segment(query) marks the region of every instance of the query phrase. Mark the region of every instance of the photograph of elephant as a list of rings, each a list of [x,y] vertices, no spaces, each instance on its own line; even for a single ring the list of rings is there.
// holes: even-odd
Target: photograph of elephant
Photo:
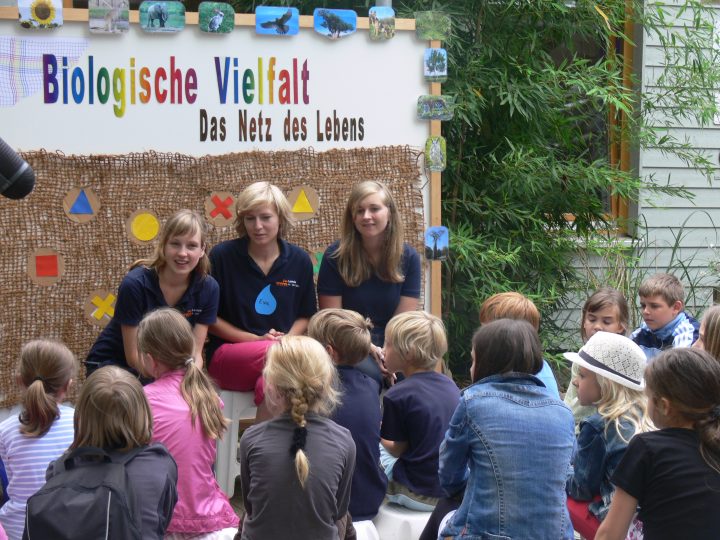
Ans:
[[[206,1],[200,3],[198,8],[199,18],[199,29],[204,32],[225,34],[231,32],[234,28],[234,19],[235,13],[233,8],[230,4],[223,2],[214,2]]]
[[[299,30],[299,12],[297,8],[262,6],[258,6],[255,11],[256,29],[256,34],[273,35],[296,35]]]
[[[139,13],[140,26],[143,31],[150,32],[180,32],[185,26],[185,7],[180,1],[165,1],[145,0],[140,4]]]
[[[89,29],[91,33],[112,34],[126,33],[129,29],[129,5],[128,0],[88,0],[88,11]]]
[[[329,38],[334,40],[351,34],[355,32],[357,28],[357,15],[355,11],[342,9],[332,9],[316,8],[314,11],[314,28],[316,32]]]

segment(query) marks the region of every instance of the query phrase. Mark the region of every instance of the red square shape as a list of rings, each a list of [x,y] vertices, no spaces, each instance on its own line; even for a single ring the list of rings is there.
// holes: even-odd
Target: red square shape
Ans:
[[[35,260],[36,274],[39,277],[58,277],[58,259],[57,255],[37,255]]]

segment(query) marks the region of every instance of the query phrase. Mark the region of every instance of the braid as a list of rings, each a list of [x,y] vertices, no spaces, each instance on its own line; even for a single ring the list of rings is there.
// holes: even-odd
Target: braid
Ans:
[[[295,462],[296,472],[301,485],[304,489],[309,472],[309,462],[304,450],[306,444],[307,432],[305,415],[308,409],[307,386],[301,391],[294,389],[290,393],[291,411],[291,415],[298,427],[295,428],[293,435],[293,442],[290,449],[290,453]]]
[[[716,405],[709,410],[706,417],[697,421],[695,425],[701,441],[700,448],[701,454],[708,465],[716,471],[720,473],[720,405]]]

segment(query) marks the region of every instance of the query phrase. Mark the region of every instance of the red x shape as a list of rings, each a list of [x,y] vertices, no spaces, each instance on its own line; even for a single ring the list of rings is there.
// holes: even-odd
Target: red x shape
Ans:
[[[233,216],[229,210],[229,207],[233,201],[232,197],[228,197],[222,200],[216,195],[211,196],[211,201],[215,204],[215,208],[210,212],[210,216],[214,218],[220,214],[227,219],[229,219]]]

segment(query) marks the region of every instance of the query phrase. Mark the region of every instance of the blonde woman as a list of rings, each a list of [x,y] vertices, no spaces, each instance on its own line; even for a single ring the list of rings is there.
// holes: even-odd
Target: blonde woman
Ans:
[[[267,413],[263,404],[264,394],[261,376],[267,349],[285,335],[304,334],[309,318],[316,312],[316,305],[312,263],[304,250],[284,240],[292,224],[291,206],[279,188],[267,182],[257,182],[247,187],[237,199],[235,226],[238,238],[219,243],[211,252],[212,274],[220,285],[221,293],[217,322],[210,328],[211,337],[207,352],[209,372],[223,389],[239,391],[250,391],[254,389],[259,418],[267,418]]]
[[[694,348],[704,350],[720,361],[720,305],[714,305],[704,312],[699,332],[699,338],[693,345]]]
[[[349,503],[356,452],[350,432],[326,417],[338,402],[337,373],[325,348],[316,340],[303,336],[290,336],[276,343],[269,349],[263,374],[267,387],[267,399],[277,416],[271,420],[254,425],[241,437],[239,455],[243,503],[246,511],[241,528],[243,539],[310,538],[317,540],[336,540],[344,537],[346,515]]]
[[[172,309],[163,308],[147,314],[140,323],[138,331],[138,343],[145,369],[156,380],[144,388],[153,416],[153,441],[165,444],[178,465],[178,501],[164,540],[208,539],[217,540],[233,540],[237,531],[238,519],[227,497],[220,489],[215,479],[212,468],[216,455],[216,442],[226,429],[227,421],[223,415],[220,402],[209,378],[192,360],[193,338],[191,327],[181,314]]]
[[[206,252],[206,227],[203,218],[196,212],[185,209],[177,212],[168,218],[161,231],[159,241],[152,256],[135,262],[120,284],[113,318],[103,330],[92,347],[85,362],[88,375],[103,365],[116,365],[137,375],[141,368],[137,351],[137,326],[146,313],[160,307],[172,307],[183,313],[193,327],[194,341],[193,357],[200,368],[203,364],[202,351],[210,324],[215,323],[218,306],[219,288],[215,280],[209,276],[209,262]]]
[[[359,363],[358,368],[382,383],[384,334],[387,323],[396,314],[417,309],[420,292],[420,257],[413,247],[404,242],[402,219],[391,193],[383,183],[375,181],[365,181],[353,186],[341,222],[341,239],[327,248],[322,261],[318,277],[318,297],[320,309],[331,308],[342,308],[356,311],[371,320],[374,326],[372,334],[373,339],[372,358]]]

